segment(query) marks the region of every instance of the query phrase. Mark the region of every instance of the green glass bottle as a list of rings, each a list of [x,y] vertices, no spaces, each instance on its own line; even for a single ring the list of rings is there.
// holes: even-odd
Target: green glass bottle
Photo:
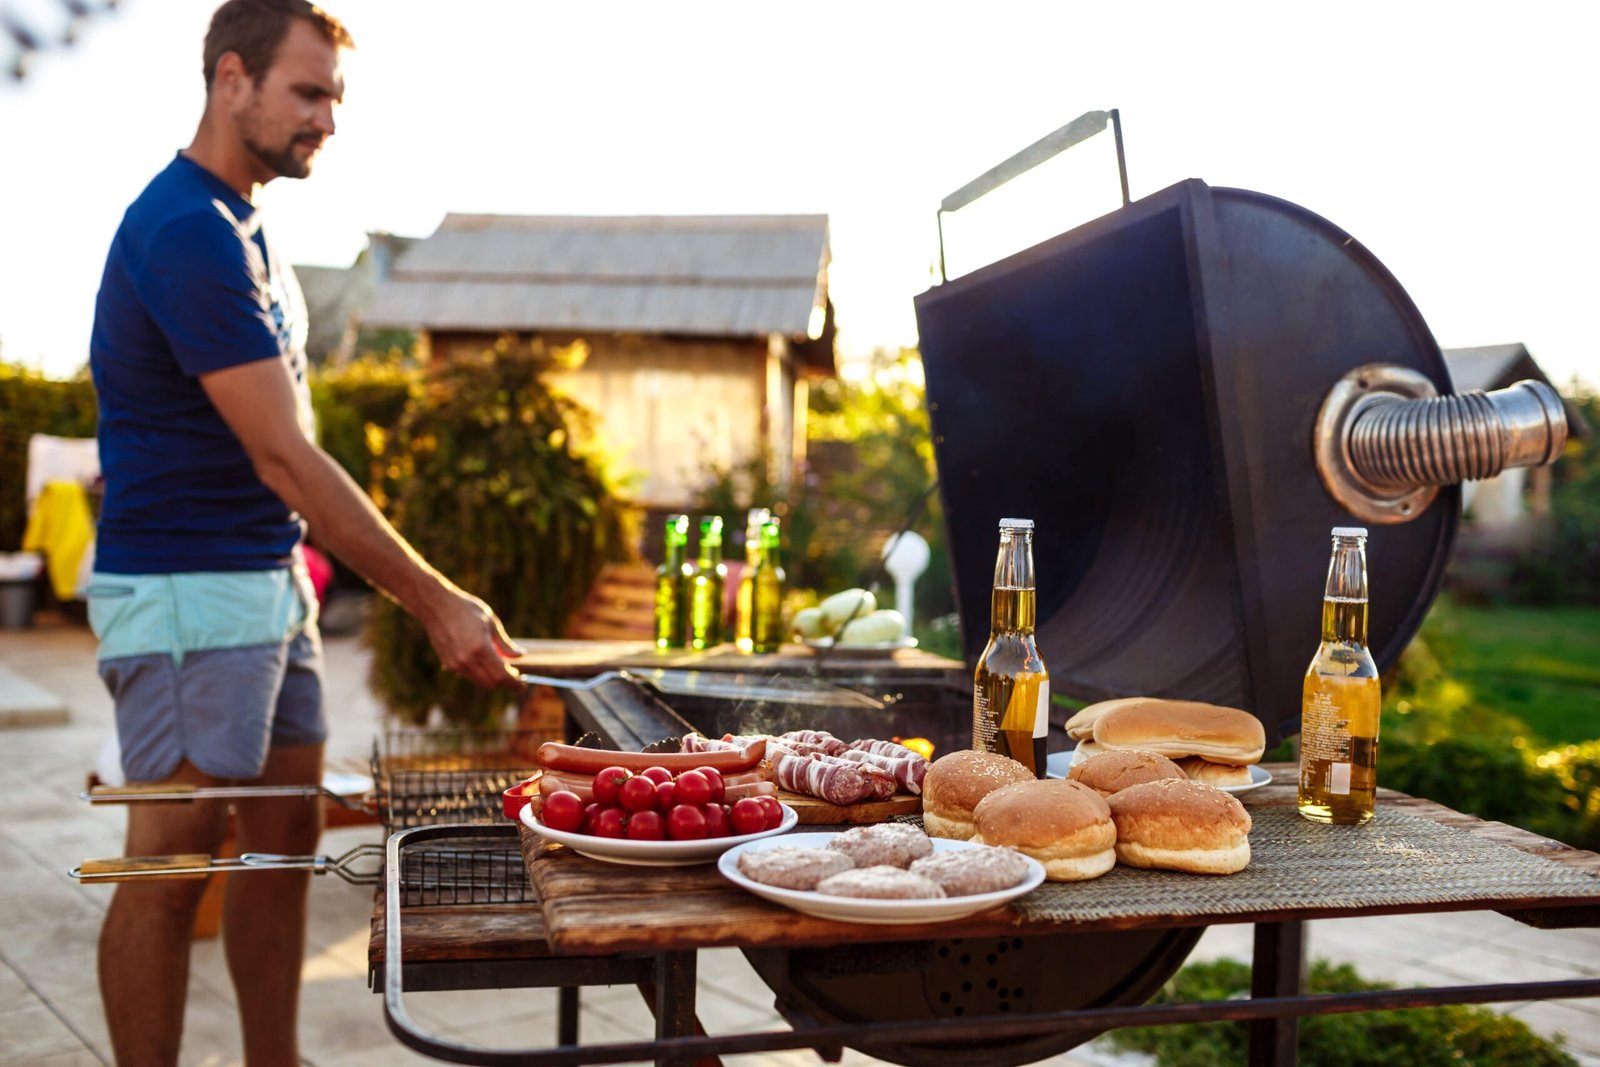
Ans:
[[[689,517],[683,514],[668,516],[665,524],[664,561],[656,570],[655,605],[655,620],[656,642],[658,649],[684,648],[689,640],[689,615],[690,601],[688,580],[690,568],[686,560]]]
[[[690,601],[690,646],[696,650],[703,650],[717,646],[725,640],[723,604],[727,569],[722,560],[722,520],[719,515],[700,519],[698,557],[689,575]]]
[[[768,508],[753,508],[748,511],[745,539],[745,565],[741,573],[736,597],[735,612],[735,644],[740,652],[749,653],[753,651],[751,620],[752,616],[752,593],[754,572],[760,558],[762,528],[772,517]]]
[[[753,652],[769,653],[778,651],[784,638],[783,615],[783,599],[786,575],[781,565],[780,550],[780,529],[778,519],[769,519],[762,527],[759,546],[759,558],[753,574],[751,605],[751,634]]]

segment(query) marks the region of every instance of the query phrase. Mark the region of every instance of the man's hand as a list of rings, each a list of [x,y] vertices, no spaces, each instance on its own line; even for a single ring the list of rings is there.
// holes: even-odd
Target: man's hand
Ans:
[[[481,599],[456,589],[449,589],[441,599],[442,603],[423,620],[430,640],[443,665],[450,670],[485,688],[521,685],[518,672],[507,663],[506,657],[519,655],[523,652],[511,641],[498,617]]]

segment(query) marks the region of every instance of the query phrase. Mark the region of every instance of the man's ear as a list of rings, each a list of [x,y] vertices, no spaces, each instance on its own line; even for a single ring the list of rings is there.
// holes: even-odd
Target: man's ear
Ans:
[[[239,54],[231,51],[223,54],[218,58],[213,75],[213,93],[226,100],[230,99],[251,83],[251,79]]]

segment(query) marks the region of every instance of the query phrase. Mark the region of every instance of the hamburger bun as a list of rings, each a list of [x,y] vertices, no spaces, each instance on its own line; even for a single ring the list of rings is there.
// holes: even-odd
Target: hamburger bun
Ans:
[[[1190,779],[1220,788],[1247,786],[1251,783],[1249,766],[1244,766],[1216,763],[1199,756],[1189,756],[1175,761],[1178,768]]]
[[[1098,715],[1094,722],[1094,742],[1105,750],[1139,749],[1174,758],[1198,755],[1217,763],[1245,766],[1259,761],[1264,753],[1265,735],[1261,722],[1249,713],[1239,709],[1195,702],[1147,698],[1124,701]]]
[[[1177,764],[1163,756],[1144,751],[1126,750],[1104,752],[1090,757],[1070,767],[1067,776],[1069,780],[1078,781],[1092,788],[1103,797],[1143,782],[1165,779],[1182,779],[1186,774]]]
[[[1103,753],[1107,750],[1100,747],[1092,739],[1079,741],[1074,750],[1084,758],[1088,758]]]
[[[928,767],[922,785],[923,826],[929,836],[963,840],[970,839],[974,834],[973,809],[990,793],[1008,784],[1034,780],[1033,772],[1017,761],[996,753],[959,749],[942,756]]]
[[[1014,849],[1042,863],[1048,880],[1060,882],[1087,880],[1104,874],[1115,865],[1117,836],[1106,801],[1090,787],[1074,781],[1049,779],[1024,781],[1002,787],[989,794],[977,806],[972,816],[977,831],[971,839],[977,843]]]
[[[1248,837],[1253,820],[1237,799],[1210,786],[1185,779],[1152,781],[1124,789],[1106,799],[1117,833],[1115,849],[1117,861],[1131,867],[1154,868],[1206,874],[1231,874],[1247,867],[1251,858]]]

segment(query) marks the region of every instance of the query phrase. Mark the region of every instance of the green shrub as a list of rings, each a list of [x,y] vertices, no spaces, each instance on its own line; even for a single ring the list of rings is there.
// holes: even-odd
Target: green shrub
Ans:
[[[25,494],[28,441],[36,433],[67,437],[95,437],[97,424],[97,407],[93,386],[86,372],[71,380],[51,380],[39,372],[0,362],[0,552],[19,548],[28,519]]]
[[[462,587],[489,602],[515,637],[556,637],[591,586],[603,562],[622,557],[629,542],[622,511],[593,462],[575,447],[588,436],[589,414],[576,403],[545,388],[543,372],[572,353],[504,339],[487,352],[432,366],[420,387],[411,391],[394,431],[372,430],[377,475],[372,492],[380,508],[425,558]],[[440,668],[421,625],[385,599],[376,606],[368,632],[374,653],[371,686],[396,714],[420,723],[436,705],[457,725],[491,726],[510,700],[505,689],[491,694]]]
[[[1593,437],[1585,440],[1571,433],[1562,457],[1553,469],[1549,531],[1537,547],[1519,562],[1512,579],[1511,596],[1533,603],[1577,603],[1600,604],[1600,441]],[[1600,434],[1600,394],[1575,383],[1566,390],[1566,400],[1581,413],[1595,433]]]
[[[1506,822],[1587,850],[1600,847],[1600,741],[1547,749],[1530,738],[1530,731],[1518,718],[1476,704],[1471,689],[1457,680],[1433,654],[1425,637],[1415,638],[1385,681],[1385,697],[1380,736],[1379,783],[1485,819]]]
[[[1533,1033],[1524,1022],[1483,1007],[1457,1005],[1433,1008],[1306,1017],[1300,1021],[1298,1054],[1301,1067],[1466,1067],[1515,1064],[1519,1067],[1576,1067],[1576,1061],[1558,1044]],[[1219,1023],[1129,1028],[1112,1032],[1108,1040],[1116,1047],[1151,1053],[1162,1067],[1234,1067],[1247,1061],[1248,1031],[1246,1023]],[[1249,995],[1250,966],[1231,959],[1185,966],[1153,999],[1153,1003],[1184,1003],[1238,999]],[[1392,984],[1364,980],[1352,967],[1318,959],[1312,963],[1307,984],[1309,993],[1344,993],[1392,989]]]

